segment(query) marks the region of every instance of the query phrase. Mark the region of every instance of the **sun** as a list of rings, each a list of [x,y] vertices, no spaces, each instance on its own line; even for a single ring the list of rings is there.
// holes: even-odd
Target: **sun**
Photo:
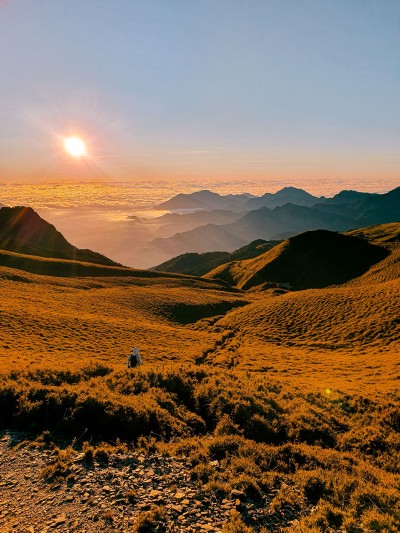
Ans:
[[[66,138],[65,138],[63,142],[65,151],[72,157],[79,159],[87,155],[87,150],[85,141],[81,138],[76,136],[71,136]]]

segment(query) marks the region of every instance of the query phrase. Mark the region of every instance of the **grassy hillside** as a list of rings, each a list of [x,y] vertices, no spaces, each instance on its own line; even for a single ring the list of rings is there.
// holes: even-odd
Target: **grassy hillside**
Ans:
[[[135,343],[140,347],[144,357],[150,364],[166,361],[193,361],[201,346],[211,347],[219,335],[183,326],[202,318],[222,314],[234,307],[245,303],[245,298],[222,290],[220,286],[191,278],[185,278],[138,271],[125,272],[125,276],[113,277],[107,270],[107,276],[95,277],[67,278],[40,276],[2,267],[0,271],[0,307],[7,311],[0,316],[0,355],[2,368],[21,367],[40,364],[53,365],[57,367],[78,366],[89,362],[111,362],[122,367],[127,354]],[[93,270],[93,265],[82,265]]]
[[[347,235],[343,235],[323,230],[307,232],[291,238],[278,245],[255,259],[232,263],[218,267],[205,276],[209,278],[221,279],[235,286],[246,289],[258,286],[281,286],[285,288],[294,289],[320,288],[335,284],[339,284],[356,277],[367,271],[369,267],[388,256],[390,252],[385,248],[369,243],[358,237]]]
[[[27,256],[3,251],[0,257],[8,266],[0,266],[0,427],[42,432],[41,445],[61,437],[69,443],[84,433],[82,468],[94,469],[93,455],[107,459],[111,443],[119,439],[146,453],[176,454],[186,459],[192,478],[222,506],[225,497],[241,500],[237,507],[240,518],[233,518],[223,533],[275,532],[397,532],[400,528],[399,432],[400,266],[396,227],[367,228],[351,236],[339,236],[329,243],[333,259],[353,257],[357,265],[345,264],[346,276],[339,285],[291,292],[280,288],[257,291],[230,290],[220,281]],[[271,263],[281,256],[299,270],[298,250],[285,243],[266,252]],[[72,483],[65,454],[54,452],[54,463],[46,470]],[[140,369],[126,370],[125,359],[133,344],[139,347],[144,364]],[[269,526],[262,531],[262,522],[253,521],[251,511],[254,507],[265,510]],[[319,275],[316,262],[307,270],[308,280]],[[110,443],[94,449],[102,439]]]

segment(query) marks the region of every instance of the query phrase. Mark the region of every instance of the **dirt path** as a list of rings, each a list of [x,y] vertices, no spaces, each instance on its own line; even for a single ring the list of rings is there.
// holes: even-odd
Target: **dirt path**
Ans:
[[[287,525],[290,517],[279,524],[268,512],[268,505],[261,505],[259,509],[246,502],[239,491],[234,491],[228,499],[218,500],[190,478],[190,466],[185,459],[172,458],[154,454],[146,456],[136,453],[112,456],[107,465],[96,464],[90,468],[84,465],[81,454],[76,453],[71,468],[75,480],[52,484],[47,483],[41,474],[42,470],[51,463],[51,451],[27,447],[14,447],[16,435],[8,433],[2,436],[0,442],[0,533],[48,533],[54,531],[87,533],[131,531],[141,514],[158,506],[164,507],[166,514],[165,523],[167,532],[200,532],[209,531],[220,533],[225,522],[237,511],[245,512],[254,524],[272,526],[271,531],[280,531],[280,526]]]
[[[204,351],[196,360],[196,364],[206,364],[215,365],[215,363],[223,364],[227,368],[234,368],[238,363],[238,358],[237,351],[241,344],[241,339],[242,335],[235,329],[231,328],[225,328],[225,330],[217,340],[212,347]]]

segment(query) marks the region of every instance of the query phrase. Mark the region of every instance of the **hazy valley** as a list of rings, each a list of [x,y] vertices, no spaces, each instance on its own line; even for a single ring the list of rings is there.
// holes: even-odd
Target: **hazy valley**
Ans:
[[[317,229],[326,229],[334,231],[343,231],[385,222],[397,221],[399,217],[399,187],[387,193],[365,193],[354,191],[343,191],[329,198],[316,196],[295,187],[284,187],[276,192],[257,195],[243,194],[219,194],[207,191],[179,194],[167,201],[159,203],[148,203],[145,209],[141,206],[118,205],[117,200],[111,197],[108,206],[104,198],[104,204],[63,208],[57,207],[39,208],[38,212],[44,219],[54,224],[68,240],[80,248],[88,248],[101,253],[119,263],[136,268],[151,268],[183,253],[232,252],[257,239],[272,240],[282,240],[305,231]]]

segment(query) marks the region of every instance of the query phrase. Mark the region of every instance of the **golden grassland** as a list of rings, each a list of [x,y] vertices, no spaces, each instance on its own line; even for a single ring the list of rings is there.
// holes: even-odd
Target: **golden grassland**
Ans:
[[[2,311],[0,319],[0,357],[2,371],[40,365],[58,368],[75,368],[92,362],[112,364],[119,368],[123,366],[133,345],[139,345],[144,360],[151,364],[169,364],[173,362],[193,362],[202,349],[211,348],[218,339],[218,332],[202,331],[190,326],[190,321],[224,312],[246,302],[245,297],[221,290],[218,284],[206,283],[200,280],[158,276],[153,279],[132,277],[116,278],[59,278],[36,275],[2,267],[0,271],[0,307]]]
[[[365,391],[398,387],[400,368],[400,284],[398,280],[372,286],[342,287],[319,290],[310,290],[283,294],[276,297],[271,290],[269,295],[263,294],[258,300],[242,309],[235,310],[216,323],[223,327],[232,328],[235,333],[235,341],[215,355],[215,363],[223,363],[233,356],[235,365],[254,370],[262,369],[279,374],[284,372],[299,383],[316,383],[320,381],[327,386],[344,389],[356,389],[363,387]]]
[[[269,505],[274,513],[286,514],[288,507],[298,520],[289,530],[300,532],[337,531],[350,532],[377,531],[395,533],[400,529],[400,410],[399,406],[400,296],[400,271],[397,244],[387,244],[390,255],[368,269],[363,275],[339,286],[290,292],[272,289],[262,292],[246,292],[229,288],[216,281],[179,276],[139,274],[110,276],[88,274],[77,277],[39,275],[39,266],[31,268],[35,273],[5,266],[0,267],[0,426],[20,428],[38,433],[49,431],[46,441],[59,434],[71,441],[86,430],[85,437],[95,442],[120,440],[151,450],[187,456],[192,466],[192,476],[222,499],[234,488],[243,491],[248,499],[260,503],[265,494],[274,495]],[[145,364],[139,369],[125,370],[125,358],[133,345],[138,345]],[[251,531],[239,521],[226,527],[226,533]]]

